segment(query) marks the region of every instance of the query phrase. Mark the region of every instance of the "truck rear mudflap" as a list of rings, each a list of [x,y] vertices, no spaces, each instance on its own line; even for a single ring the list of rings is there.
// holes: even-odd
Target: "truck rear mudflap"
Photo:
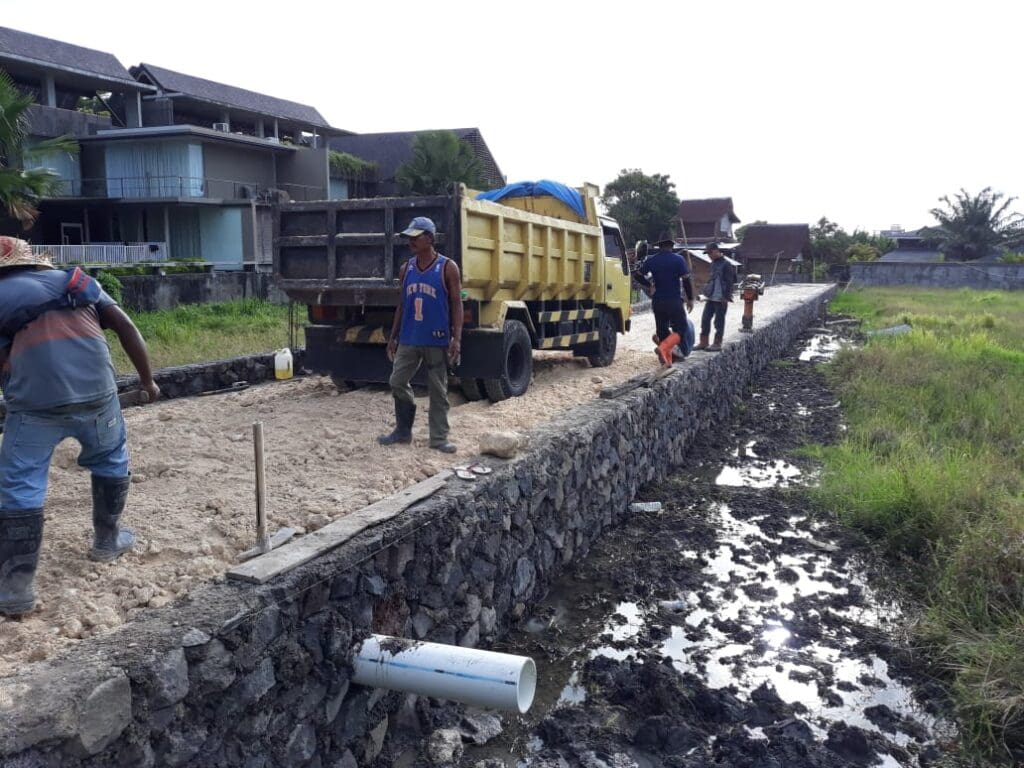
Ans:
[[[325,325],[310,325],[305,328],[306,342],[305,366],[316,373],[331,376],[337,380],[365,383],[388,383],[392,367],[386,355],[386,340],[389,329],[368,326],[348,327]],[[459,378],[489,379],[501,376],[504,362],[500,331],[467,331],[463,334],[461,363],[452,373]],[[418,384],[426,384],[425,370],[421,369],[412,381]]]

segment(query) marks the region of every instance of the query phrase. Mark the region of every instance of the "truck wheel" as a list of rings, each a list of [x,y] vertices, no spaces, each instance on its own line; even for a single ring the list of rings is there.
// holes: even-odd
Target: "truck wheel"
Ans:
[[[464,395],[468,401],[479,401],[485,398],[485,393],[481,380],[472,378],[460,379],[460,385]]]
[[[617,327],[612,313],[602,308],[598,317],[597,328],[599,335],[598,341],[593,345],[588,345],[587,359],[592,367],[605,367],[612,364],[617,349]]]
[[[528,330],[522,322],[517,320],[506,320],[502,339],[503,347],[503,371],[500,378],[484,380],[484,385],[489,401],[497,402],[524,394],[528,388],[532,377],[532,346]]]

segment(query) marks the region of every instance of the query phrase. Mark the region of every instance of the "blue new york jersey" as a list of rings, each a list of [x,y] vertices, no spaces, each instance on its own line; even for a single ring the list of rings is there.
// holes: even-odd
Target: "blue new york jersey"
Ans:
[[[448,346],[450,335],[450,320],[447,290],[444,281],[444,271],[447,258],[440,254],[425,271],[420,271],[413,257],[408,263],[403,286],[403,310],[399,344],[411,346]]]

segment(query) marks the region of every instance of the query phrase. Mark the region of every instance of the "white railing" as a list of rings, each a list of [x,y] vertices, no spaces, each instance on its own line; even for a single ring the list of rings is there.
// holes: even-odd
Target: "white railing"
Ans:
[[[148,242],[146,243],[95,243],[76,245],[32,245],[32,252],[38,254],[49,254],[55,264],[106,264],[121,265],[151,262],[166,261],[168,257],[166,242]]]

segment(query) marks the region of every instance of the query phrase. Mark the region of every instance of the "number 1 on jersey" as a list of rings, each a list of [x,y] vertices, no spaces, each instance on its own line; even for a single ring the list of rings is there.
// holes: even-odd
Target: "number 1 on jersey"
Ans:
[[[423,315],[423,299],[420,297],[416,297],[414,300],[414,319],[419,322],[422,322],[424,318]]]

